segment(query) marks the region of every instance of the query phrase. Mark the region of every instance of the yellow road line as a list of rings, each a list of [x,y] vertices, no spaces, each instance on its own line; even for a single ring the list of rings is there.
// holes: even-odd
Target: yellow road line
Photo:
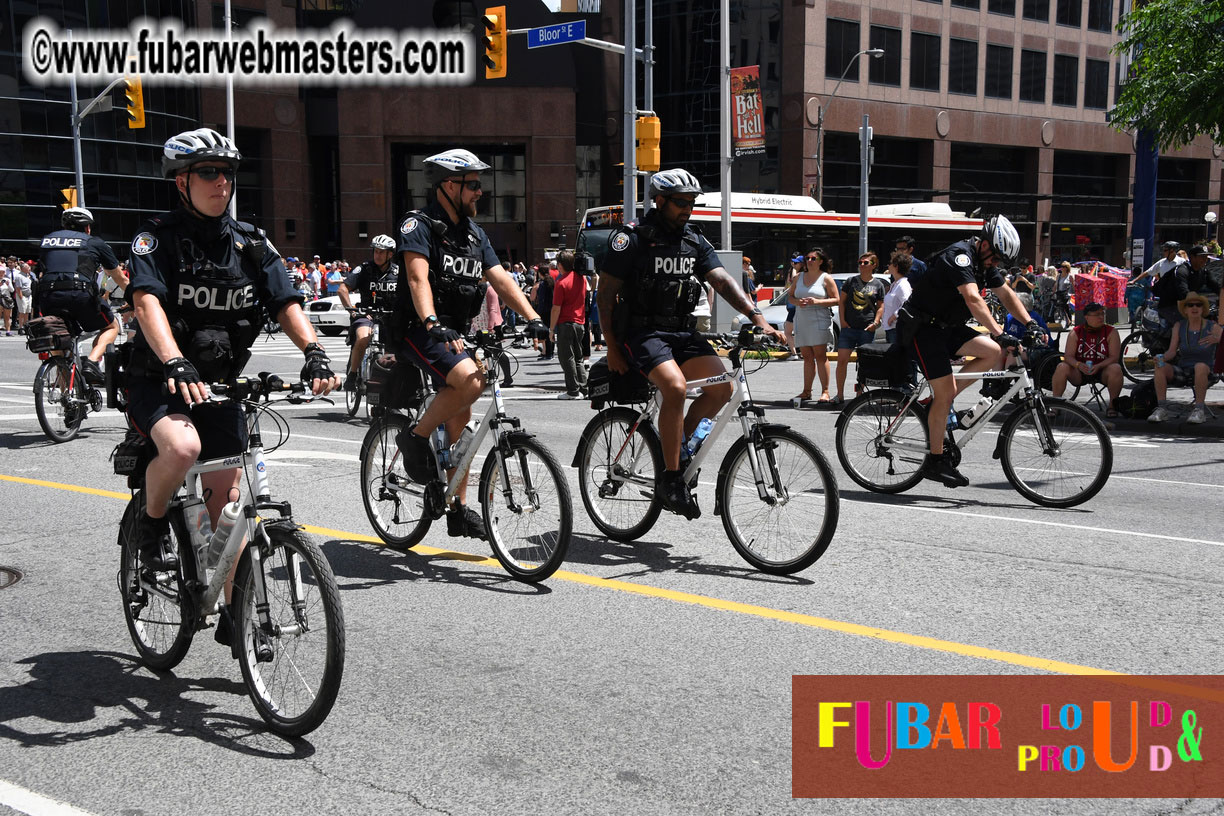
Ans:
[[[1070,675],[1123,675],[1118,672],[912,634],[726,600],[717,598],[562,570],[558,570],[552,577],[563,581],[740,614],[919,648],[979,659],[996,661],[1025,668]],[[127,500],[129,494],[0,474],[0,480]],[[493,558],[417,544],[412,551],[417,554],[440,556],[484,566],[499,567],[498,562]],[[304,524],[305,529],[312,534],[343,540],[367,542],[382,545],[381,540],[371,536]]]

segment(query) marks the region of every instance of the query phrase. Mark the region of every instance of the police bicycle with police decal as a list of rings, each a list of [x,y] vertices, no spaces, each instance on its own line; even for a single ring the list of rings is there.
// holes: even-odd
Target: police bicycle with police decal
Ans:
[[[763,337],[758,327],[746,326],[736,335],[700,335],[709,340],[730,342],[731,372],[685,383],[688,388],[733,381],[733,396],[715,419],[707,438],[683,466],[683,480],[692,488],[716,441],[736,416],[742,436],[733,442],[719,466],[714,507],[735,550],[756,569],[773,574],[791,574],[807,568],[824,554],[836,530],[839,514],[839,492],[836,478],[824,455],[810,439],[785,425],[766,422],[764,407],[753,403],[743,362],[744,351],[760,348]],[[592,404],[600,410],[583,431],[572,465],[578,468],[581,497],[590,518],[605,535],[617,541],[633,541],[648,533],[664,508],[658,485],[663,469],[663,450],[655,420],[662,403],[656,388],[643,378],[640,392],[618,398],[605,388],[592,387]],[[603,407],[604,401],[621,403]]]
[[[966,429],[962,415],[945,429],[944,451],[951,454],[953,467],[958,466],[964,449],[1005,406],[1014,403],[1017,407],[1001,424],[992,456],[1000,461],[1006,478],[1021,495],[1033,502],[1048,507],[1073,507],[1090,499],[1104,487],[1112,470],[1113,452],[1108,430],[1094,414],[1073,402],[1045,396],[1024,365],[1014,361],[1006,370],[952,374],[958,380],[1010,381],[1010,387],[990,404],[980,404]],[[869,389],[846,405],[835,423],[835,441],[838,458],[848,475],[859,485],[876,493],[901,493],[920,483],[929,452],[928,409],[922,395],[929,385],[921,377],[914,389],[904,385],[909,366],[882,363],[878,380],[874,371],[863,378]],[[860,348],[860,371],[864,364],[864,350]]]
[[[490,402],[483,419],[474,419],[452,446],[443,425],[429,437],[437,464],[437,478],[424,485],[413,482],[407,474],[395,437],[414,426],[434,395],[422,374],[417,397],[406,407],[381,407],[363,441],[360,454],[361,492],[367,515],[378,536],[392,548],[406,550],[423,540],[432,523],[442,517],[472,465],[485,437],[492,433],[495,439],[479,476],[479,498],[490,545],[499,562],[515,579],[533,583],[546,579],[560,566],[568,549],[572,528],[572,507],[568,484],[555,457],[537,438],[522,428],[520,419],[507,415],[501,391],[497,357],[504,353],[499,340],[490,332],[478,332],[471,344],[482,354],[476,358],[483,370]],[[446,471],[453,466],[455,474],[447,481]]]
[[[157,671],[169,671],[183,660],[197,631],[209,627],[212,619],[228,630],[232,657],[238,659],[244,683],[257,710],[273,731],[288,736],[302,736],[319,726],[330,712],[341,684],[345,651],[344,619],[334,575],[321,550],[294,521],[289,503],[272,499],[259,420],[262,413],[281,421],[269,406],[271,395],[287,392],[289,401],[301,401],[309,386],[302,383],[285,384],[273,374],[208,386],[215,399],[241,403],[251,432],[244,454],[196,462],[166,512],[180,557],[177,571],[156,573],[141,566],[138,526],[144,507],[144,467],[152,457],[151,442],[140,443],[133,434],[116,450],[115,467],[134,491],[122,517],[118,538],[121,554],[117,581],[127,625],[142,664]],[[218,531],[210,536],[208,516],[197,486],[200,474],[242,467],[248,487],[245,497],[225,507],[218,521]],[[231,602],[225,603],[223,592],[232,581]]]

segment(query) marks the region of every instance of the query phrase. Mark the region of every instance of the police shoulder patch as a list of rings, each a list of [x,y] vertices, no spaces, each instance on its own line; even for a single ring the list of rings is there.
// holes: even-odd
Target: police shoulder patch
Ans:
[[[407,235],[416,229],[417,225],[417,218],[408,218],[401,226],[400,230],[402,234]]]
[[[626,249],[630,243],[628,234],[623,232],[619,232],[612,238],[610,245],[614,251],[622,251]]]
[[[969,267],[971,264],[971,260],[968,254],[960,253],[955,258],[955,264],[961,267]]]
[[[132,253],[138,255],[147,255],[156,249],[157,245],[157,238],[148,232],[141,232],[133,240],[131,247]]]

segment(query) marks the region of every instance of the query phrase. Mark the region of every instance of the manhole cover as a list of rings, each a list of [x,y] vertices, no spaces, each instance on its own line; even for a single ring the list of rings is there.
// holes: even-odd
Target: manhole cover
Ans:
[[[22,577],[22,573],[14,568],[0,567],[0,589],[6,588],[18,582]]]

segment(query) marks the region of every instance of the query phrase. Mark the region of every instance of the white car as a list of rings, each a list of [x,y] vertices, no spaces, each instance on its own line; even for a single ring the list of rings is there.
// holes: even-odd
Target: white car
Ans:
[[[336,336],[348,331],[351,323],[351,316],[337,295],[333,295],[305,303],[305,311],[310,322],[319,333],[330,336]],[[350,293],[350,300],[356,308],[360,303],[360,294]]]
[[[783,331],[787,309],[787,293],[786,286],[777,288],[768,305],[760,305],[763,315],[768,323],[779,331]],[[832,276],[839,293],[846,280],[858,274],[856,271],[849,273],[836,273]],[[839,331],[838,306],[833,306],[832,310],[833,316],[832,327],[834,338],[832,345],[835,349]],[[732,321],[732,331],[736,331],[749,320],[747,316],[736,314]],[[885,342],[885,328],[880,326],[875,333],[875,342]],[[877,273],[875,277],[887,286],[891,285],[891,275]]]

